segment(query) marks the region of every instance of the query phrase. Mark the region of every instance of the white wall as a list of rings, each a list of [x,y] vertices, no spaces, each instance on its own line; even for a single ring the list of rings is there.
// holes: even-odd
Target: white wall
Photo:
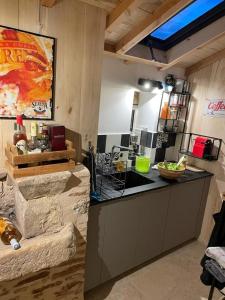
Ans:
[[[117,85],[113,82],[106,82],[101,92],[100,113],[99,125],[98,132],[102,134],[115,133],[129,133],[133,101],[134,92],[134,88],[124,85]]]
[[[150,131],[157,131],[157,126],[159,111],[162,94],[162,91],[158,90],[158,93],[146,93],[142,92],[140,93],[138,109],[137,117],[135,123],[135,128],[147,128],[149,132]]]
[[[166,75],[166,74],[151,66],[141,64],[129,63],[125,63],[121,60],[106,56],[105,55],[103,63],[102,82],[101,91],[100,108],[98,132],[100,134],[129,133],[133,101],[133,94],[135,90],[138,90],[137,82],[139,77],[162,81]],[[160,100],[160,95],[157,96],[153,95],[154,99],[152,98],[149,104],[145,104],[148,109],[145,115],[145,123],[151,111],[155,114],[158,109],[155,103]],[[184,70],[179,68],[175,68],[169,71],[180,78],[184,77]],[[155,117],[149,123],[150,128],[154,128]],[[145,111],[143,107],[142,114],[142,118]],[[143,99],[147,100],[144,95]]]

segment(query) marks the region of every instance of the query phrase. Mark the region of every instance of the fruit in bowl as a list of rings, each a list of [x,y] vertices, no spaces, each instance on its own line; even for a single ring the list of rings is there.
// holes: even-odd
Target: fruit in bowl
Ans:
[[[174,163],[168,162],[161,162],[157,164],[158,168],[158,169],[161,176],[168,179],[176,179],[181,176],[182,176],[185,170],[185,165],[181,164]]]

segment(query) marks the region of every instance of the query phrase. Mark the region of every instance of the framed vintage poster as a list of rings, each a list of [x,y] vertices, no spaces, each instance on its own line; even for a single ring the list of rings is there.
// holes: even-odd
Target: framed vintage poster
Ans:
[[[19,30],[12,28],[0,26],[0,118],[15,118],[17,114],[22,114],[25,119],[38,119],[49,120],[53,119],[54,83],[54,66],[55,44],[55,39],[51,37],[41,35]]]

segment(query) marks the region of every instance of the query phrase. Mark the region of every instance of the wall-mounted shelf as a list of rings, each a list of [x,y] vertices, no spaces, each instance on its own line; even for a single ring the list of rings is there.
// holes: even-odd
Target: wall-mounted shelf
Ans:
[[[188,92],[168,92],[164,91],[162,95],[160,106],[158,121],[157,130],[159,132],[173,132],[177,133],[178,131],[182,133],[185,131],[186,123],[188,114],[190,99],[191,94]]]
[[[196,158],[209,161],[214,161],[218,160],[221,147],[222,143],[222,139],[204,135],[193,133],[183,133],[179,153],[187,155]],[[199,137],[204,139],[208,141],[210,147],[207,148],[207,151],[203,152],[202,155],[197,154],[193,152],[194,147],[196,138],[200,138]],[[201,142],[202,146],[204,146],[204,142]]]
[[[175,92],[171,91],[173,92],[164,91],[164,93],[171,94],[184,95],[192,95],[188,92]]]

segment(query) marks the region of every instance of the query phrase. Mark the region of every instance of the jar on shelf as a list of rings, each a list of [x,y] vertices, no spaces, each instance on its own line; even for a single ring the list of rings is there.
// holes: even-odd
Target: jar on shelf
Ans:
[[[162,108],[160,118],[163,119],[170,119],[171,115],[170,114],[170,109],[168,105],[168,102],[164,102],[164,104]]]

